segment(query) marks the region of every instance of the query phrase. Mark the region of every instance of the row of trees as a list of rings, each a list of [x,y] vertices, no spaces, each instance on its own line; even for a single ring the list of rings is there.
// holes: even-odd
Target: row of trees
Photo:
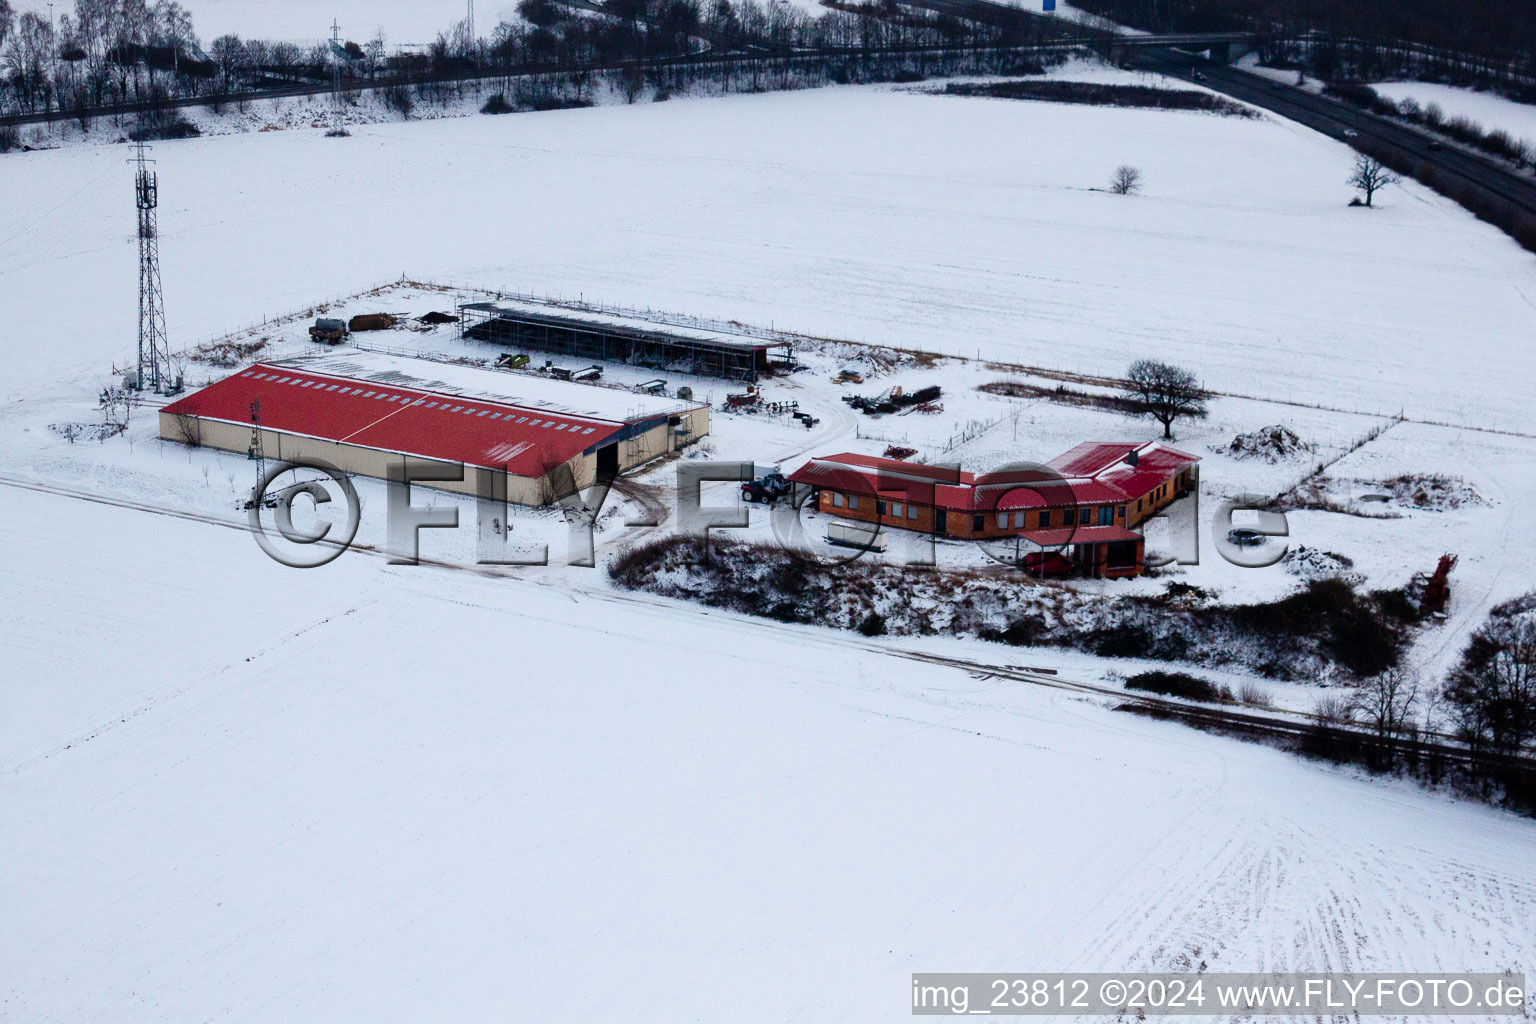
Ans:
[[[1161,32],[1256,31],[1260,38],[1260,54],[1266,63],[1307,68],[1323,79],[1357,78],[1375,80],[1403,75],[1477,84],[1514,86],[1536,76],[1536,7],[1497,0],[1461,0],[1449,7],[1440,0],[1393,0],[1389,3],[1363,3],[1358,0],[1081,0],[1078,6],[1134,27]]]
[[[1023,48],[1040,42],[1047,22],[1021,18],[990,25],[898,7],[892,0],[833,0],[833,8],[819,16],[776,0],[610,0],[600,17],[555,0],[519,0],[516,18],[499,23],[488,37],[473,38],[465,21],[452,25],[423,53],[389,54],[382,34],[335,52],[328,43],[309,47],[224,35],[202,47],[187,12],[174,0],[75,0],[75,11],[62,16],[57,27],[30,11],[17,16],[7,0],[0,0],[0,112],[79,114],[84,127],[88,108],[206,96],[217,103],[298,82],[328,83],[338,67],[349,88],[362,88],[382,74],[428,82],[475,73],[581,72],[681,58],[708,59],[711,55],[771,59],[831,53],[840,56],[902,50]],[[636,69],[627,80],[642,84],[647,73]],[[828,63],[821,73],[836,78],[836,68]]]
[[[33,110],[64,107],[73,103],[101,103],[132,98],[201,69],[195,55],[198,44],[190,14],[175,0],[75,0],[74,8],[60,13],[56,25],[49,17],[28,10],[17,14],[8,0],[0,0],[0,109]]]

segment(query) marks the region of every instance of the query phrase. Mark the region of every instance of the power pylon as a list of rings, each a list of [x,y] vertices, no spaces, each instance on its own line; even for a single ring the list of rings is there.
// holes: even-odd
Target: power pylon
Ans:
[[[139,258],[140,269],[137,389],[147,388],[161,394],[172,394],[180,388],[172,373],[168,341],[165,325],[159,261],[157,220],[158,192],[157,174],[148,168],[154,161],[147,158],[148,145],[139,141],[137,148],[136,204],[138,216]]]

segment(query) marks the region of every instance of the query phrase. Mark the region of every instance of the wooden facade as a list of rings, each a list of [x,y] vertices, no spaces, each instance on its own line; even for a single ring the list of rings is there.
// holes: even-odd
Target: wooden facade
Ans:
[[[1049,470],[1038,474],[977,476],[885,459],[845,454],[815,459],[790,476],[791,481],[816,489],[817,509],[827,515],[963,541],[1002,541],[1019,537],[1031,552],[1063,551],[1086,576],[1130,577],[1144,572],[1144,540],[1136,529],[1194,487],[1197,458],[1153,442],[1148,444],[1102,443],[1082,446],[1048,464]]]

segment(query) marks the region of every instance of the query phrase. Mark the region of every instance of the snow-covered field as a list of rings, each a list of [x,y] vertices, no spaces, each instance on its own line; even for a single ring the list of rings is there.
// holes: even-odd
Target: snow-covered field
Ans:
[[[1536,958],[1536,828],[1494,811],[1347,776],[1269,750],[875,652],[855,638],[465,572],[392,567],[358,554],[312,574],[276,567],[239,532],[8,489],[3,527],[8,550],[29,552],[4,592],[0,859],[11,882],[0,893],[0,1018],[21,1022],[174,1019],[384,1021],[433,1019],[871,1021],[904,1018],[908,972],[938,969],[1156,969],[1527,970]]]
[[[598,570],[485,571],[397,567],[359,551],[310,573],[276,567],[237,529],[31,490],[49,485],[228,521],[252,470],[243,458],[159,443],[145,408],[122,439],[69,445],[47,425],[97,416],[94,397],[132,352],[136,278],[131,176],[118,146],[86,146],[0,158],[0,286],[8,318],[0,345],[0,523],[10,555],[0,580],[0,864],[0,1020],[578,1019],[882,1020],[906,1015],[908,972],[941,969],[1472,969],[1536,967],[1536,828],[1494,811],[1109,710],[1098,702],[908,661],[903,643],[735,618],[608,589]],[[1447,201],[1409,184],[1386,192],[1377,211],[1347,209],[1349,150],[1281,121],[929,96],[890,88],[843,89],[361,127],[340,141],[304,127],[157,145],[166,299],[173,343],[185,346],[401,276],[623,303],[969,357],[895,372],[856,390],[942,380],[945,414],[863,421],[836,399],[837,346],[806,352],[813,369],[770,386],[823,415],[818,429],[717,414],[711,445],[722,458],[786,459],[813,450],[880,450],[896,430],[931,453],[959,426],[994,423],[957,450],[965,460],[1052,456],[1086,435],[1146,436],[1153,428],[1098,411],[977,393],[989,379],[1052,380],[1004,364],[1113,375],[1141,355],[1186,363],[1220,392],[1209,421],[1180,430],[1222,489],[1271,489],[1304,473],[1306,462],[1260,467],[1213,453],[1236,433],[1284,422],[1330,457],[1393,414],[1409,417],[1331,469],[1344,498],[1406,470],[1463,474],[1488,503],[1377,522],[1322,512],[1294,516],[1297,541],[1351,554],[1361,571],[1392,586],[1448,549],[1463,553],[1452,616],[1425,664],[1443,665],[1488,604],[1530,589],[1536,570],[1518,522],[1536,496],[1527,381],[1536,377],[1530,256]],[[1103,669],[1083,656],[1027,651],[1028,662],[1091,678]],[[1101,190],[1120,162],[1145,171],[1144,194],[1120,198]],[[446,356],[467,354],[442,330],[387,338]],[[390,293],[388,309],[444,308],[447,292]],[[1013,661],[1007,647],[926,643],[961,657]],[[380,494],[363,481],[366,541],[378,541]],[[1257,595],[1239,573],[1218,583]]]
[[[1529,423],[1524,392],[1507,384],[1536,376],[1530,255],[1450,202],[1413,185],[1388,190],[1376,211],[1348,209],[1348,150],[1285,122],[920,95],[874,87],[412,124],[372,124],[339,141],[311,128],[158,145],[167,307],[173,338],[192,338],[404,273],[665,308],[860,340],[1113,374],[1142,354],[1191,363],[1217,389],[1517,430]],[[129,352],[136,286],[130,177],[118,147],[93,147],[17,156],[7,162],[0,272],[11,295],[9,333],[38,340],[70,330],[70,345],[11,345],[0,357],[0,390],[14,394]],[[1120,162],[1144,170],[1144,195],[1127,199],[1102,190]],[[90,296],[61,324],[53,281],[91,281]]]
[[[1468,118],[1489,132],[1501,128],[1515,138],[1536,144],[1536,106],[1507,99],[1497,94],[1442,84],[1409,81],[1372,83],[1370,87],[1383,97],[1395,101],[1411,98],[1423,106],[1438,105],[1447,119],[1459,116]]]

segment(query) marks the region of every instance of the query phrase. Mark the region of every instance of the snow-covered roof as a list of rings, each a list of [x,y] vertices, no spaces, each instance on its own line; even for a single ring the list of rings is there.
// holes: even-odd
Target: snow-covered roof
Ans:
[[[450,394],[557,414],[622,423],[684,413],[702,405],[616,387],[555,380],[531,373],[514,372],[390,355],[343,347],[319,354],[300,356],[277,363],[311,371],[430,392]]]
[[[814,458],[789,476],[793,481],[810,485],[871,494],[907,492],[909,500],[919,501],[918,492],[932,496],[921,501],[954,511],[982,511],[1089,504],[1122,503],[1149,494],[1199,458],[1155,442],[1087,442],[1048,462],[1047,469],[1028,469],[981,474],[850,453]]]
[[[680,339],[703,343],[716,347],[749,351],[783,347],[793,344],[794,339],[775,335],[767,337],[751,333],[744,326],[739,334],[728,330],[685,325],[648,318],[637,312],[611,311],[579,306],[561,307],[548,301],[538,302],[513,299],[501,299],[493,302],[465,303],[461,309],[579,328],[663,339]]]

